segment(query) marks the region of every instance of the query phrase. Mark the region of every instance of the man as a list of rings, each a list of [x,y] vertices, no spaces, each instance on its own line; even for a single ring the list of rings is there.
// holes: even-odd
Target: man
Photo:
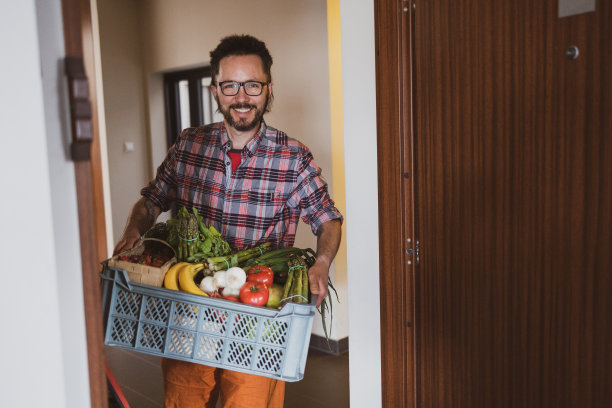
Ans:
[[[301,217],[317,236],[317,254],[315,264],[308,269],[311,293],[317,296],[317,307],[328,294],[327,285],[330,265],[337,252],[340,243],[342,217],[329,196],[326,184],[308,148],[282,132],[266,125],[263,118],[273,97],[271,75],[272,59],[264,43],[249,35],[235,35],[224,38],[211,54],[212,92],[224,117],[223,122],[196,128],[185,129],[171,148],[157,172],[156,178],[141,191],[142,197],[133,207],[124,232],[115,249],[115,253],[131,248],[154,223],[161,212],[169,210],[173,203],[190,208],[195,206],[206,224],[216,227],[235,251],[271,241],[276,247],[293,246],[298,222]],[[219,395],[223,407],[282,408],[284,396],[284,382],[263,377],[174,360],[162,359],[166,407],[215,407]]]

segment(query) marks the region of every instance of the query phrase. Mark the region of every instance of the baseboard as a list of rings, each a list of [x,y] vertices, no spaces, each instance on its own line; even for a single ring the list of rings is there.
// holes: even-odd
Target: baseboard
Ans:
[[[342,354],[348,351],[348,336],[338,340],[329,339],[329,346],[325,337],[313,334],[312,333],[309,347],[318,351],[324,352],[329,354],[338,355]]]

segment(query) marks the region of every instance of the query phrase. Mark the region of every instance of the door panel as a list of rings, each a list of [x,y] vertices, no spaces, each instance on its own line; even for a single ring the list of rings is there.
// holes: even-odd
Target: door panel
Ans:
[[[597,1],[597,12],[557,19],[557,2],[439,0],[418,2],[414,14],[414,43],[415,230],[420,242],[420,262],[416,276],[417,401],[421,407],[605,407],[612,399],[612,320],[608,315],[612,308],[612,216],[612,128],[611,31],[612,11],[610,1]],[[571,44],[580,50],[578,58],[570,61],[564,53]]]

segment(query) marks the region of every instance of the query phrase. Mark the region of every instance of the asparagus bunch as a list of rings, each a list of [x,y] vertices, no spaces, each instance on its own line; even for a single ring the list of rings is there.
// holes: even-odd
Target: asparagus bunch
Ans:
[[[295,255],[291,255],[289,259],[289,269],[286,282],[285,282],[281,306],[288,302],[301,303],[309,303],[309,292],[308,267],[305,261],[299,256]]]
[[[177,223],[176,227],[178,239],[177,252],[177,260],[180,262],[185,261],[195,253],[196,253],[196,242],[199,238],[198,222],[196,217],[193,213],[189,213],[185,207],[182,207],[177,214]]]
[[[256,247],[243,250],[229,255],[213,257],[207,258],[208,268],[211,271],[226,270],[234,266],[243,265],[248,260],[256,257],[268,252],[271,248],[271,243],[268,242]]]
[[[210,257],[227,255],[231,253],[231,249],[228,243],[223,239],[221,235],[212,225],[208,226],[204,224],[202,216],[199,215],[196,208],[193,208],[191,213],[183,206],[174,218],[167,221],[168,233],[167,241],[177,252],[178,261],[186,261],[192,263],[202,263]]]

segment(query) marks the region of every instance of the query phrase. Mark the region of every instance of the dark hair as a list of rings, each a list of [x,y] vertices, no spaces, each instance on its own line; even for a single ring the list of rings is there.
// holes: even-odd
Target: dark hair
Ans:
[[[250,35],[233,35],[223,38],[216,48],[210,52],[211,74],[214,83],[219,72],[219,65],[222,58],[229,56],[256,55],[260,57],[263,65],[263,70],[267,77],[268,82],[271,82],[271,66],[273,62],[272,58],[265,44],[265,43]]]

